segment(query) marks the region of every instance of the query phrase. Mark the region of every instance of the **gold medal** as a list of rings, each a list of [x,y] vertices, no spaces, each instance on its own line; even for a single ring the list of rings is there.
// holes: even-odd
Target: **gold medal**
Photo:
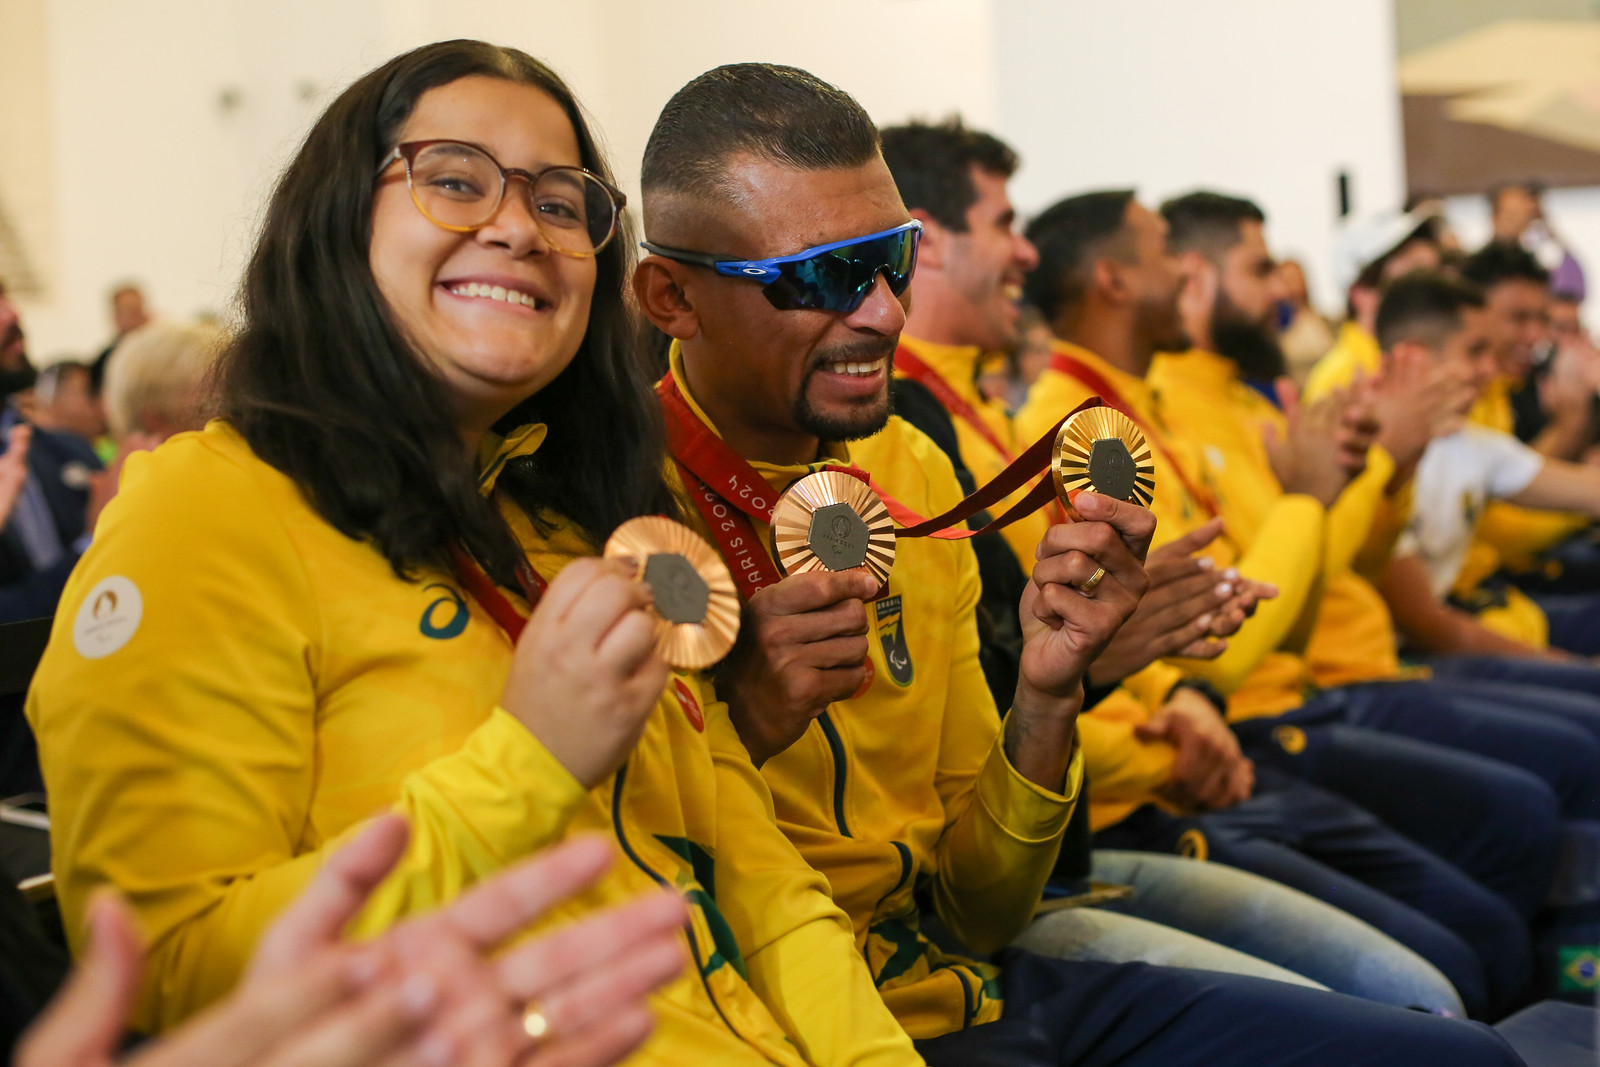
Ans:
[[[775,505],[770,529],[778,565],[785,575],[821,570],[840,571],[864,567],[882,584],[887,580],[895,558],[896,536],[894,523],[882,499],[866,482],[844,472],[824,469],[800,479],[788,488]]]
[[[1056,438],[1052,461],[1052,477],[1059,500],[1070,510],[1073,500],[1080,491],[1088,490],[1147,507],[1151,504],[1155,484],[1153,454],[1143,432],[1132,419],[1110,406],[1097,406],[1080,411],[1066,420]]]
[[[724,657],[732,647],[739,629],[741,606],[733,578],[719,555],[702,537],[684,525],[662,516],[641,516],[619,526],[605,545],[604,557],[629,561],[637,577],[652,589],[653,610],[659,621],[658,652],[671,667],[686,670],[705,669]]]

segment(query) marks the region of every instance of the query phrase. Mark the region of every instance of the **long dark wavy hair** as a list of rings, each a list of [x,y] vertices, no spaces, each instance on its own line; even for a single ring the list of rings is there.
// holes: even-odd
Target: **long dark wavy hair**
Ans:
[[[539,87],[563,106],[577,136],[583,166],[609,180],[610,171],[571,91],[551,69],[523,52],[470,39],[428,45],[397,57],[353,83],[320,117],[272,195],[261,236],[243,278],[242,324],[219,367],[222,413],[261,458],[294,480],[323,518],[350,537],[371,540],[400,576],[413,576],[422,565],[447,565],[451,539],[459,540],[499,583],[511,584],[520,551],[499,513],[480,494],[448,408],[441,378],[399,327],[379,291],[368,262],[376,170],[424,92],[467,76],[487,76]],[[535,455],[512,461],[496,483],[538,524],[562,515],[597,544],[626,519],[646,513],[678,514],[664,477],[660,411],[637,356],[634,326],[623,296],[634,243],[628,220],[597,258],[597,276],[586,335],[572,363],[543,390],[522,402],[494,427],[501,433],[536,421],[548,425],[548,438]]]

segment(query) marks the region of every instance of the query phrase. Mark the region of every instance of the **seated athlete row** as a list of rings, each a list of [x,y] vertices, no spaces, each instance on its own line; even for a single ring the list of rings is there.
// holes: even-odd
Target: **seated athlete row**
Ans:
[[[351,913],[355,937],[401,931],[532,853],[586,830],[609,839],[615,859],[587,893],[548,908],[537,930],[669,886],[687,903],[685,971],[649,997],[654,1025],[639,1062],[1520,1063],[1517,1052],[1481,1023],[1519,1004],[1533,968],[1528,920],[1545,912],[1563,842],[1593,815],[1594,795],[1573,766],[1595,747],[1589,708],[1484,707],[1376,661],[1369,676],[1306,696],[1329,590],[1343,582],[1360,598],[1359,555],[1393,532],[1396,498],[1456,412],[1392,376],[1311,402],[1196,420],[1232,439],[1192,439],[1147,377],[1162,351],[1243,406],[1236,365],[1216,353],[1239,247],[1260,244],[1260,224],[1201,200],[1188,236],[1123,192],[1074,197],[1016,233],[1004,186],[1016,160],[998,142],[955,126],[879,131],[852,97],[800,70],[755,63],[714,69],[675,94],[652,131],[641,176],[647,256],[631,269],[633,234],[593,134],[561,79],[523,52],[460,40],[414,50],[362,77],[322,115],[276,190],[243,289],[244,320],[219,361],[219,419],[135,458],[69,584],[28,705],[52,802],[56,874],[68,930],[79,930],[98,886],[122,892],[150,944],[135,1024],[169,1031],[238,985],[271,923],[380,809],[404,814],[411,834]],[[936,515],[1091,394],[1139,422],[1156,453],[1153,509],[1086,493],[1076,522],[1018,522],[1002,540],[902,539],[885,587],[858,570],[781,575],[770,554],[771,501],[802,475],[858,467],[911,511]],[[714,671],[670,670],[657,651],[648,590],[598,549],[626,518],[670,514],[698,529],[742,579],[742,640]],[[1479,297],[1455,283],[1423,278],[1412,308],[1397,287],[1378,326],[1399,366],[1462,386]],[[1015,422],[970,394],[977,352],[1007,343],[1019,289],[1042,309],[1061,343]],[[1089,866],[1135,885],[1134,953],[1104,959],[1074,948],[1074,915],[1037,912],[1051,882]],[[588,1018],[571,998],[508,983],[495,1017],[525,1022],[531,1041],[573,1040]],[[400,1040],[464,1039],[479,1002],[444,991],[439,1013]],[[630,302],[672,341],[655,390],[640,363]],[[1063,844],[1076,811],[1106,849]],[[1211,970],[1150,966],[1165,946]]]

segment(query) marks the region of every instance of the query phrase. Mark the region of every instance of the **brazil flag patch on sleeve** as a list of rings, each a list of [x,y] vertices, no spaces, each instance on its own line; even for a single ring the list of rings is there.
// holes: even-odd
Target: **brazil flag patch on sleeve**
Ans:
[[[1600,988],[1600,946],[1562,946],[1559,951],[1560,992],[1592,992]]]

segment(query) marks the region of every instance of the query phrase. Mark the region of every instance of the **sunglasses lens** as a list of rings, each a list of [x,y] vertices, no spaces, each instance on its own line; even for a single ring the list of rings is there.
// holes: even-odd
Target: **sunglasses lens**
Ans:
[[[894,295],[901,296],[909,284],[915,265],[920,230],[905,230],[823,252],[809,259],[783,264],[780,277],[765,287],[766,298],[779,310],[814,309],[849,313],[859,308],[871,290],[879,272],[884,274]]]

